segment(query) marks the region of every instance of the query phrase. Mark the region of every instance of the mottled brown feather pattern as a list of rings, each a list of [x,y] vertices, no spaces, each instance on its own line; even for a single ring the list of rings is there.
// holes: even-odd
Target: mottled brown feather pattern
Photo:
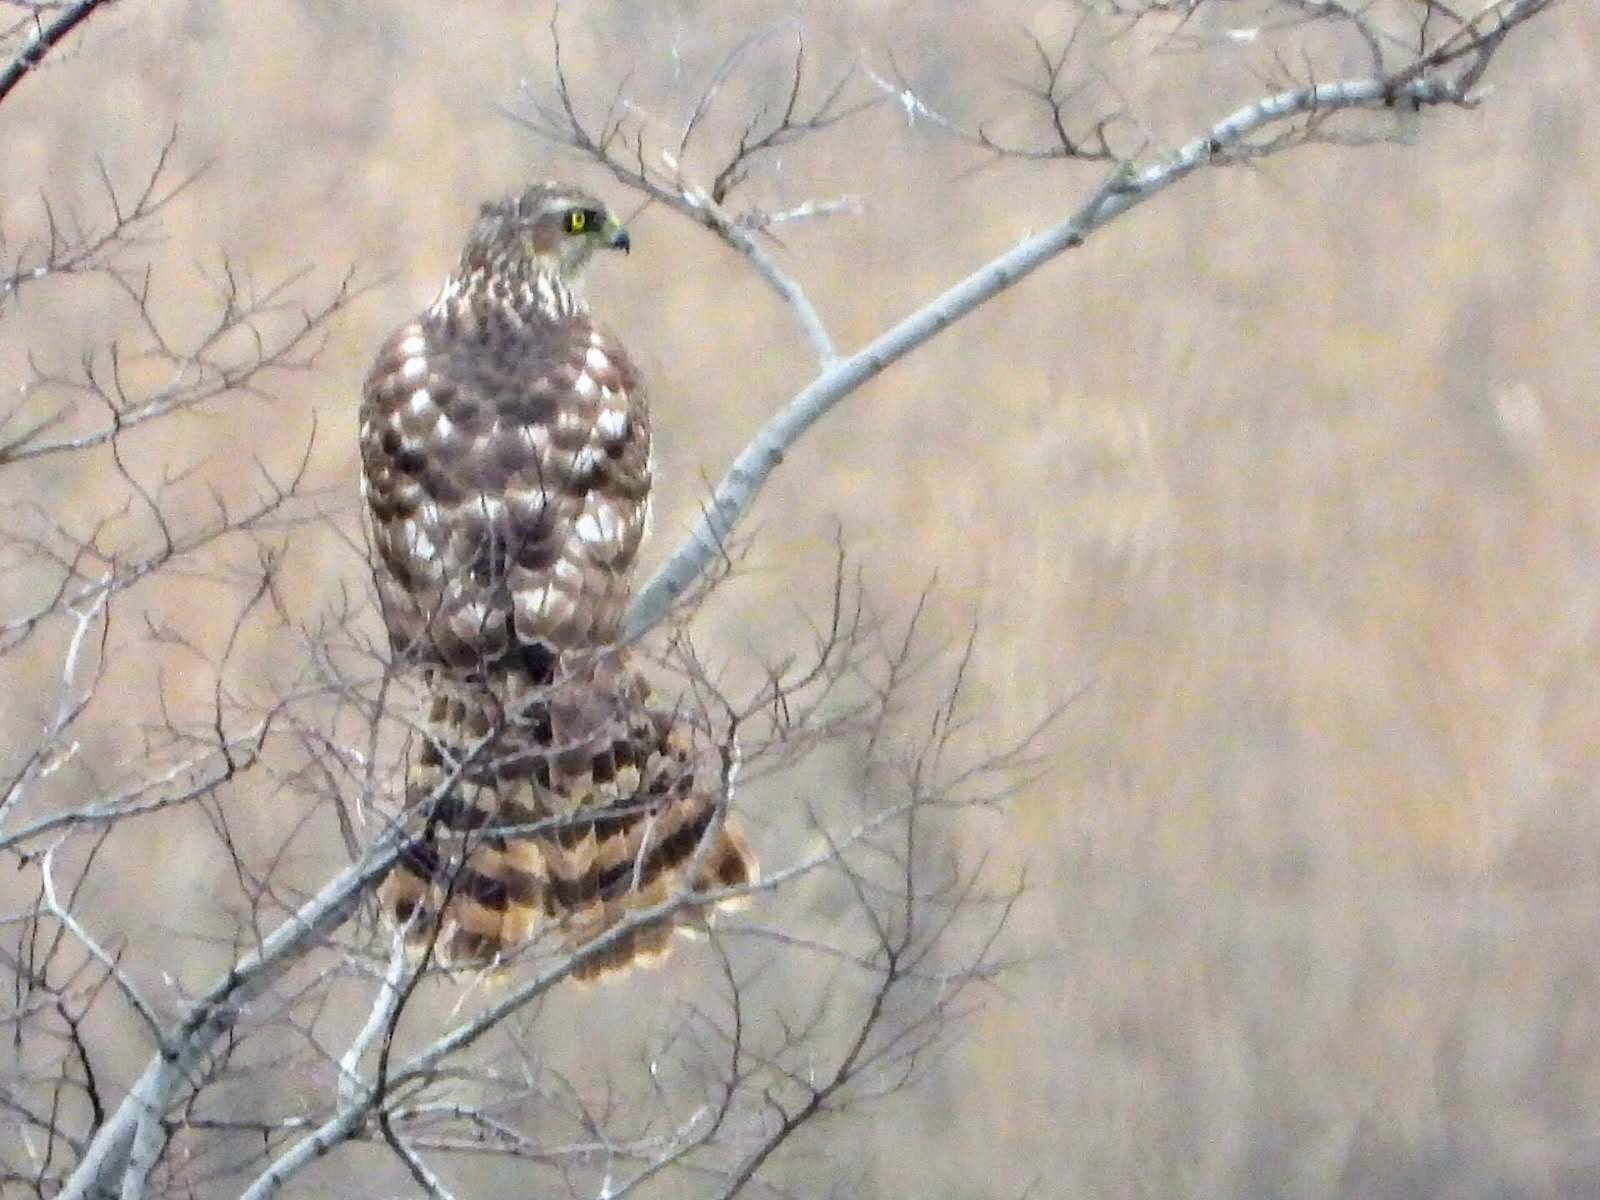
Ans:
[[[366,382],[360,416],[363,485],[377,557],[374,575],[397,663],[421,677],[428,702],[405,791],[413,838],[379,893],[390,919],[452,966],[484,965],[552,930],[570,947],[601,933],[630,910],[656,903],[686,885],[698,891],[752,882],[755,862],[737,829],[719,820],[729,774],[720,747],[684,716],[655,706],[615,646],[630,593],[632,566],[645,529],[651,481],[649,412],[640,376],[618,341],[589,316],[574,279],[590,249],[563,226],[572,208],[603,216],[597,201],[574,189],[542,184],[485,209],[457,270],[433,304],[384,342]],[[581,973],[592,975],[664,953],[672,927],[637,930]],[[680,911],[676,924],[689,928],[704,918],[692,907]]]
[[[648,414],[637,374],[619,346],[584,315],[514,326],[491,299],[469,291],[459,305],[470,312],[486,307],[486,339],[451,335],[452,318],[425,316],[399,330],[382,348],[366,385],[361,432],[363,463],[381,571],[380,594],[397,651],[439,655],[453,666],[470,667],[506,652],[513,643],[544,643],[555,651],[614,642],[629,593],[629,571],[642,536],[650,484]]]

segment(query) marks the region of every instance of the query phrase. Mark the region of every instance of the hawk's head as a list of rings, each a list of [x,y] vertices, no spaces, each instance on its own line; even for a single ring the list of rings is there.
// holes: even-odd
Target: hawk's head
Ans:
[[[627,233],[599,200],[577,187],[549,182],[536,184],[496,202],[486,203],[463,251],[462,264],[465,269],[486,268],[518,276],[544,274],[572,284],[595,249],[603,247],[627,251],[631,243]]]

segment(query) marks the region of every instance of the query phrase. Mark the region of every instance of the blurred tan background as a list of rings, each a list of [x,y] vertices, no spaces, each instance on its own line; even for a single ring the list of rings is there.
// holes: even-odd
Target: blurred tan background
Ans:
[[[875,1119],[816,1132],[785,1169],[801,1195],[824,1195],[844,1163],[875,1196],[1600,1196],[1600,418],[1592,401],[1600,378],[1600,151],[1589,100],[1600,85],[1600,12],[1571,2],[1516,35],[1489,72],[1498,91],[1477,111],[1426,113],[1396,146],[1315,149],[1191,179],[980,311],[852,398],[791,453],[758,507],[753,561],[702,618],[702,636],[722,655],[762,651],[825,599],[836,523],[886,609],[905,611],[937,570],[931,620],[948,637],[977,620],[976,714],[996,745],[1083,687],[1050,738],[1047,777],[971,837],[1032,881],[1012,936],[1040,960],[1018,974],[917,1092],[888,1100]],[[197,263],[274,278],[311,264],[308,297],[349,266],[383,281],[342,320],[317,368],[181,428],[224,483],[251,452],[285,463],[318,421],[313,475],[344,527],[355,530],[354,399],[374,345],[433,293],[480,201],[536,176],[577,178],[632,213],[622,188],[514,127],[494,107],[546,78],[548,5],[268,0],[229,6],[131,1],[108,10],[0,110],[0,223],[15,239],[39,227],[38,195],[90,197],[96,155],[131,178],[176,124],[180,164],[213,166],[167,215],[158,298],[180,321]],[[785,232],[785,257],[848,348],[1088,194],[1096,167],[988,163],[885,108],[775,160],[748,193],[765,208],[849,193],[862,211]],[[647,208],[632,223],[634,253],[596,268],[589,295],[645,366],[657,408],[659,481],[652,563],[687,529],[703,493],[765,416],[809,377],[810,355],[788,315],[741,260],[671,214]],[[674,125],[738,39],[797,11],[822,74],[891,46],[932,98],[972,119],[1023,109],[1007,80],[1030,65],[1022,28],[1059,35],[1065,6],[1016,3],[696,4],[571,2],[562,17],[581,97],[597,113],[626,71],[639,104]],[[1177,139],[1259,92],[1240,50],[1156,55],[1138,38],[1107,54],[1153,137]],[[2,366],[69,361],[95,336],[43,300],[12,315]],[[351,552],[316,541],[294,552],[295,601],[309,614],[366,583]],[[142,894],[202,908],[221,868],[169,840]],[[202,579],[140,601],[205,639]],[[39,482],[47,507],[87,502],[98,481],[62,473]],[[729,89],[729,111],[782,79],[778,56]],[[153,941],[166,925],[122,911],[120,934]]]

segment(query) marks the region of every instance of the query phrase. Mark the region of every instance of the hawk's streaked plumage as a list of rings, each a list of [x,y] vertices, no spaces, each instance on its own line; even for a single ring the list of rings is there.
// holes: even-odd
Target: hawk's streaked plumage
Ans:
[[[654,708],[616,646],[650,499],[650,428],[642,381],[620,344],[591,318],[577,285],[582,267],[597,246],[628,248],[627,236],[594,198],[576,189],[544,183],[484,209],[454,273],[432,305],[384,343],[367,381],[361,411],[363,482],[376,549],[378,589],[397,662],[421,672],[429,698],[422,746],[408,773],[406,802],[419,828],[379,895],[388,914],[452,965],[485,963],[554,925],[574,944],[602,931],[629,909],[657,902],[685,883],[700,890],[749,882],[755,864],[738,833],[724,824],[697,857],[703,835],[715,825],[729,772],[720,749],[681,716]],[[639,933],[596,970],[664,950],[670,928]],[[681,878],[698,856],[695,879]]]

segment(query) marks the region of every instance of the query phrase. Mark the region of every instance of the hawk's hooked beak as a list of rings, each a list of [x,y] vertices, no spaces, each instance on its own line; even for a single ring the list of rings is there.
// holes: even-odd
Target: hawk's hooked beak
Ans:
[[[606,246],[613,249],[620,249],[625,253],[629,252],[631,245],[631,240],[626,229],[616,222],[614,218],[608,218],[606,223],[602,230]]]

